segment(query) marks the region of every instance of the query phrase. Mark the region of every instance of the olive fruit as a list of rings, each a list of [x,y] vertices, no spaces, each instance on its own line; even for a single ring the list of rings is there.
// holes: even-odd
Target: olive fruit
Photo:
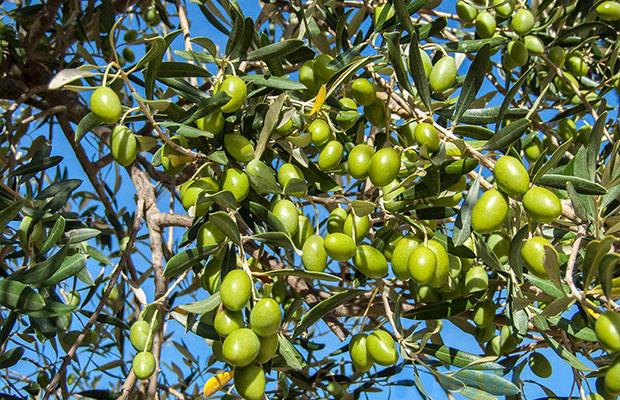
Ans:
[[[347,235],[355,239],[356,243],[358,243],[364,239],[370,230],[370,217],[367,215],[361,216],[357,216],[354,212],[350,212],[347,216],[344,223],[342,232]]]
[[[354,100],[350,98],[345,97],[338,100],[340,106],[340,110],[336,116],[336,121],[343,130],[347,130],[351,128],[355,123],[359,117],[359,114],[357,110],[357,105]]]
[[[438,61],[434,65],[429,76],[429,82],[432,89],[436,92],[441,93],[450,88],[454,83],[456,79],[457,70],[454,58],[448,56],[444,56]]]
[[[549,48],[548,56],[551,61],[557,66],[561,68],[564,65],[565,61],[565,54],[564,50],[560,47],[559,46],[555,46],[550,49]]]
[[[369,370],[373,366],[374,362],[368,351],[367,346],[367,334],[357,334],[351,338],[348,348],[352,363],[353,366],[356,372],[365,372]]]
[[[161,18],[157,8],[153,5],[147,8],[144,14],[144,18],[147,23],[149,26],[153,26],[157,25],[161,22]]]
[[[373,246],[367,245],[360,245],[357,250],[353,259],[353,264],[358,271],[369,278],[381,278],[387,274],[388,270],[387,262],[383,254]]]
[[[211,113],[203,117],[196,120],[196,124],[199,129],[209,132],[215,135],[221,133],[224,127],[225,121],[223,114],[220,110],[212,112]]]
[[[331,233],[326,236],[324,242],[324,248],[328,255],[335,260],[340,261],[346,261],[355,255],[356,251],[356,246],[354,240],[349,236],[343,233],[337,232],[335,233]]]
[[[197,244],[199,248],[210,246],[215,246],[221,243],[226,239],[226,235],[224,234],[216,224],[211,221],[206,221],[199,229],[197,235]]]
[[[567,118],[563,118],[565,119],[560,120],[558,124],[557,134],[564,139],[568,140],[577,136],[577,128],[574,120]]]
[[[308,127],[308,131],[310,132],[311,136],[311,140],[314,145],[320,146],[328,142],[332,136],[332,132],[330,126],[325,120],[321,119],[316,119],[312,121]]]
[[[234,76],[227,76],[217,88],[217,93],[223,92],[230,96],[230,100],[219,109],[224,113],[233,113],[239,110],[245,101],[247,96],[247,87],[245,82],[241,78]]]
[[[422,61],[424,73],[427,78],[430,74],[432,69],[432,62],[429,55],[424,50],[420,48],[419,50]],[[408,67],[409,65],[409,71],[412,72],[416,67],[414,63],[412,58],[409,58]]]
[[[194,207],[194,216],[200,216],[205,215],[211,205],[212,201],[205,199],[199,203],[198,201],[202,193],[212,194],[219,191],[219,184],[210,177],[205,177],[195,180],[189,180],[180,186],[180,195],[182,204],[185,210],[188,210],[192,207]]]
[[[425,246],[431,250],[435,254],[436,260],[436,264],[434,276],[430,282],[430,285],[434,287],[440,287],[445,284],[450,270],[450,263],[449,256],[443,245],[437,241],[433,240],[428,240]]]
[[[251,161],[254,157],[254,148],[252,144],[249,139],[242,135],[237,133],[233,133],[224,135],[224,147],[227,153],[231,155],[236,161],[243,162],[247,162]]]
[[[245,325],[243,318],[243,314],[239,311],[231,311],[225,308],[223,308],[217,312],[213,321],[216,332],[221,336],[226,336],[236,330],[244,327]]]
[[[154,356],[151,352],[142,351],[136,354],[133,360],[132,365],[132,369],[138,379],[146,379],[150,377],[155,371],[156,363]]]
[[[313,65],[314,76],[321,84],[326,83],[337,73],[337,69],[328,65],[333,59],[330,55],[326,54],[321,54],[315,58]]]
[[[465,276],[464,285],[467,293],[472,293],[484,291],[488,288],[488,276],[486,270],[481,266],[472,266],[467,272]]]
[[[386,113],[385,104],[380,101],[376,101],[368,106],[364,106],[364,114],[368,121],[373,125],[379,127],[385,126],[387,121],[386,120]]]
[[[313,235],[314,231],[311,224],[309,219],[304,215],[298,215],[297,222],[298,227],[296,232],[292,238],[294,243],[297,248],[301,249],[308,238]]]
[[[423,245],[420,245],[412,250],[408,260],[408,270],[411,277],[419,284],[428,284],[435,276],[437,265],[437,259],[434,252],[430,248]]]
[[[620,358],[616,357],[615,359],[605,373],[604,382],[605,391],[611,394],[616,395],[620,394]]]
[[[264,398],[266,383],[265,373],[260,365],[252,364],[239,368],[235,368],[233,375],[234,387],[238,394],[245,400],[261,400]]]
[[[348,169],[351,176],[357,179],[361,179],[365,178],[368,174],[368,170],[370,166],[370,161],[375,152],[373,148],[366,144],[359,144],[352,148],[348,155],[347,164]]]
[[[533,186],[527,191],[523,197],[523,205],[528,215],[535,221],[541,223],[549,223],[555,221],[561,214],[562,210],[562,206],[560,201],[556,195],[548,189],[536,186]]]
[[[314,74],[313,61],[306,61],[299,70],[299,81],[306,86],[309,94],[313,95],[317,92],[319,85]]]
[[[414,236],[405,236],[397,242],[392,253],[391,262],[394,275],[399,279],[405,281],[409,279],[410,277],[408,269],[408,261],[412,251],[420,244]]]
[[[493,0],[492,5],[494,6],[494,10],[496,14],[503,18],[507,18],[511,16],[514,10],[514,0]]]
[[[150,328],[150,324],[146,321],[142,320],[138,320],[131,325],[130,332],[130,341],[132,345],[137,351],[141,352],[149,349],[151,345],[147,346],[147,341],[149,336]]]
[[[526,48],[529,53],[536,55],[540,55],[544,53],[545,47],[544,43],[536,36],[532,35],[528,35],[524,37],[524,43]]]
[[[222,184],[222,190],[226,190],[230,191],[237,202],[239,202],[245,199],[249,193],[249,180],[247,176],[244,172],[239,169],[235,168],[228,168],[224,173]]]
[[[495,180],[499,189],[503,192],[509,195],[521,196],[528,191],[530,182],[528,172],[519,160],[510,156],[503,156],[498,159],[495,165],[493,172]]]
[[[343,208],[337,207],[330,212],[330,214],[327,219],[327,231],[330,233],[343,232],[344,223],[348,215],[346,211]]]
[[[481,233],[489,233],[500,227],[504,222],[508,214],[508,203],[504,195],[496,189],[490,189],[481,196],[475,204],[472,210],[471,222],[474,231]]]
[[[604,375],[597,378],[595,382],[595,386],[597,393],[588,397],[589,399],[594,400],[617,400],[618,395],[614,393],[610,393],[607,389],[605,385],[605,377]]]
[[[280,326],[282,319],[282,313],[279,304],[274,299],[268,298],[263,298],[258,301],[251,310],[250,317],[250,327],[258,336],[269,336],[275,334]]]
[[[313,235],[307,238],[302,248],[302,262],[306,270],[312,271],[323,272],[327,265],[327,253],[324,247],[324,238],[318,235]]]
[[[477,304],[474,309],[473,320],[477,327],[484,327],[492,325],[494,322],[496,307],[493,301],[488,300]]]
[[[505,237],[501,234],[496,233],[489,235],[487,242],[488,247],[489,247],[497,257],[501,264],[505,264],[508,262],[509,256],[510,241]]]
[[[576,76],[580,77],[588,74],[589,70],[588,64],[585,61],[581,55],[571,55],[566,61],[566,66],[569,71]]]
[[[222,281],[220,289],[221,300],[224,307],[231,311],[239,311],[243,309],[249,300],[252,292],[252,281],[245,271],[241,270],[233,270],[228,272]]]
[[[533,162],[537,160],[540,156],[542,152],[542,142],[538,137],[534,137],[529,143],[525,145],[524,149],[524,153],[528,161]]]
[[[528,60],[528,51],[523,41],[518,40],[514,40],[509,42],[507,46],[507,51],[511,61],[512,65],[517,66],[522,66],[526,64]]]
[[[539,377],[544,378],[548,378],[552,373],[552,367],[550,363],[546,357],[540,353],[534,351],[530,356],[528,360],[528,364],[533,373]]]
[[[99,118],[104,122],[109,123],[113,123],[118,121],[122,112],[122,108],[120,100],[118,96],[114,90],[105,86],[99,86],[92,94],[90,100],[90,110]]]
[[[607,311],[598,317],[595,323],[595,332],[599,341],[606,350],[610,352],[616,352],[620,351],[620,313],[613,311]]]
[[[256,362],[263,364],[269,361],[276,355],[278,348],[279,344],[278,339],[278,335],[274,333],[274,334],[267,336],[259,337],[260,343],[260,350],[258,355],[256,359]]]
[[[282,199],[277,201],[274,205],[272,209],[272,213],[276,218],[282,225],[288,234],[292,236],[297,232],[298,226],[298,216],[297,207],[294,203],[286,199]]]
[[[81,297],[78,291],[73,291],[66,294],[66,304],[71,307],[78,308],[81,302]]]
[[[181,172],[187,163],[191,162],[192,158],[184,154],[176,148],[170,143],[165,143],[161,153],[161,163],[164,169],[168,174],[175,175]],[[178,136],[174,136],[169,139],[169,141],[183,148],[187,148],[189,144],[186,138]]]
[[[319,155],[318,162],[319,168],[324,171],[330,171],[336,168],[341,162],[344,148],[340,142],[336,140],[330,140],[321,151]]]
[[[359,104],[363,106],[368,106],[375,102],[376,98],[376,92],[374,87],[372,83],[365,79],[361,78],[356,78],[352,83],[351,90],[354,100]]]
[[[368,335],[366,342],[367,350],[373,361],[382,366],[390,366],[395,364],[398,360],[398,353],[395,342],[390,334],[384,330],[377,330]]]
[[[282,120],[278,123],[274,129],[274,132],[279,135],[284,136],[288,134],[293,129],[294,125],[294,123],[293,118],[288,118],[286,121]]]
[[[385,186],[394,180],[397,176],[400,169],[400,164],[401,162],[399,152],[391,147],[386,147],[379,150],[371,157],[368,169],[368,175],[373,185],[380,186]]]
[[[474,21],[478,13],[478,10],[467,2],[463,0],[456,1],[456,10],[457,14],[462,21],[468,23]]]
[[[346,393],[345,389],[343,387],[339,382],[335,381],[330,381],[326,388],[326,391],[332,395],[334,399],[339,400],[339,399],[343,399]]]
[[[521,248],[520,253],[523,260],[529,271],[535,275],[542,278],[547,278],[548,276],[545,264],[550,264],[550,262],[545,263],[545,258],[546,254],[545,247],[550,247],[555,255],[557,264],[557,255],[550,242],[546,239],[538,235],[527,240],[526,241]]]
[[[420,146],[426,146],[429,152],[435,152],[439,150],[440,146],[440,140],[436,128],[431,124],[422,122],[424,123],[418,123],[415,129],[414,135],[416,143]]]
[[[428,285],[418,285],[416,293],[416,302],[425,303],[432,303],[437,302],[441,300],[441,295],[437,289],[432,287]]]
[[[601,19],[603,20],[612,22],[620,20],[620,2],[608,0],[598,4],[596,8],[596,12]]]
[[[291,163],[284,163],[278,170],[277,177],[278,183],[284,187],[288,185],[291,180],[296,180],[305,181],[305,177],[303,173],[300,168],[295,165]]]
[[[230,333],[225,339],[222,346],[222,352],[225,359],[228,363],[235,367],[243,367],[252,363],[256,358],[260,350],[260,341],[257,335],[251,330],[247,328],[240,328]]]
[[[530,33],[535,23],[534,15],[529,10],[525,9],[520,9],[512,16],[511,26],[515,33],[516,33],[520,36],[524,36]]]
[[[130,29],[126,31],[123,36],[123,40],[126,42],[130,42],[136,40],[137,36],[137,31],[133,29]]]
[[[110,141],[111,154],[116,162],[125,167],[129,166],[136,159],[138,152],[138,142],[133,132],[128,128],[122,125],[116,125],[113,130]]]
[[[476,32],[479,37],[485,39],[490,38],[494,35],[497,25],[495,17],[490,13],[486,11],[483,11],[477,14],[476,21]]]

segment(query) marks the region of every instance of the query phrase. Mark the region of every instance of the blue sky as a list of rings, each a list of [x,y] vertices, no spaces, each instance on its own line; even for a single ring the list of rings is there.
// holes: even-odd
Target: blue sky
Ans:
[[[206,362],[210,351],[208,346],[203,339],[190,333],[184,334],[182,327],[176,321],[169,321],[166,326],[166,333],[173,333],[174,340],[185,345],[199,361],[202,371],[195,381],[200,387],[212,372],[206,369]],[[522,375],[524,379],[536,380],[553,390],[560,396],[569,394],[572,372],[568,365],[551,351],[545,350],[543,352],[550,360],[554,368],[554,375],[548,379],[542,380],[533,376],[527,368]],[[83,183],[79,190],[92,190],[67,142],[59,129],[54,133],[53,154],[65,157],[62,165],[67,167],[70,178],[82,179]],[[205,36],[210,38],[222,49],[225,45],[225,37],[204,19],[196,5],[190,4],[189,9],[192,36]],[[441,334],[445,343],[457,348],[475,353],[482,352],[475,340],[447,322]],[[188,368],[183,363],[183,357],[170,342],[164,349],[163,358],[166,368],[173,363],[185,370],[187,375]],[[121,205],[133,209],[134,205],[134,192],[131,185],[124,184],[114,198]],[[422,379],[428,393],[435,399],[445,398],[445,394],[439,387],[432,376],[422,373]],[[400,387],[391,387],[391,398],[420,398],[415,388]],[[245,15],[255,18],[260,10],[257,0],[240,1]],[[326,335],[327,349],[314,354],[319,357],[332,351],[342,345],[331,335]],[[531,398],[544,397],[544,393],[536,384],[526,384],[526,397]],[[104,354],[93,357],[91,365],[98,365],[112,361],[114,355]],[[411,368],[407,367],[401,374],[393,377],[392,381],[412,379]],[[92,136],[87,135],[82,143],[91,151],[98,150]],[[147,281],[142,286],[149,301],[153,300],[153,288],[151,282]],[[140,271],[144,271],[148,264],[148,259],[141,260],[137,255],[134,260]],[[84,364],[88,351],[86,347],[80,357],[82,364],[73,366],[77,369],[89,369]],[[445,0],[438,10],[453,12],[451,2]],[[384,399],[387,392],[367,394],[369,399]],[[167,210],[168,196],[160,196],[160,207]],[[94,276],[100,275],[100,267],[91,263],[90,268]],[[195,300],[201,300],[209,296],[202,288]],[[191,297],[186,296],[176,300],[177,304],[193,301]],[[479,94],[484,94],[494,88],[487,82]],[[174,47],[179,49],[183,47],[182,38],[175,40]],[[106,171],[110,180],[109,184],[113,186],[114,171]],[[466,74],[468,64],[466,63],[460,68],[459,74]],[[182,233],[181,229],[176,228],[174,233],[178,241]],[[46,344],[49,357],[56,357],[50,347]],[[110,372],[115,376],[121,376],[119,369],[114,369]],[[321,322],[319,328],[322,332],[328,328]],[[174,380],[174,375],[167,369],[166,374]],[[144,247],[140,249],[148,256],[148,248]],[[95,303],[86,305],[85,309],[92,309]],[[129,179],[124,171],[120,171],[124,178]],[[76,330],[80,321],[74,320]],[[107,267],[106,273],[111,273],[111,268]],[[126,356],[131,357],[133,353],[129,351]],[[221,368],[222,364],[216,364],[215,368]],[[33,133],[33,138],[42,132]],[[26,367],[25,372],[31,372],[30,368]],[[497,97],[493,103],[499,102]]]

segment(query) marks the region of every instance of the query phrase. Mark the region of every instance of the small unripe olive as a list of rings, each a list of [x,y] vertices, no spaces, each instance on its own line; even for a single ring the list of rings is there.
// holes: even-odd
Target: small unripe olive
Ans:
[[[560,47],[559,46],[555,46],[548,50],[550,51],[549,52],[548,57],[556,66],[560,67],[560,68],[564,66],[565,60],[565,54],[564,50]]]
[[[480,233],[489,233],[499,228],[507,217],[509,208],[508,203],[504,195],[496,189],[492,189],[485,192],[477,201],[472,210],[471,222],[474,230]]]
[[[282,313],[279,304],[274,299],[268,298],[263,298],[256,303],[252,309],[250,315],[250,325],[252,330],[258,335],[263,337],[275,334],[280,326],[282,319]]]
[[[493,324],[495,315],[496,307],[493,301],[487,300],[489,301],[484,301],[476,305],[474,309],[473,322],[479,327],[485,327]]]
[[[289,200],[285,199],[281,199],[276,202],[273,207],[272,212],[273,214],[283,226],[288,234],[292,236],[297,232],[298,226],[298,216],[297,207],[294,203]]]
[[[299,215],[297,219],[297,223],[298,227],[297,231],[293,237],[293,241],[296,247],[300,249],[302,248],[305,242],[309,237],[313,235],[314,231],[309,219],[304,215]]]
[[[220,107],[220,110],[224,113],[233,113],[237,111],[241,108],[247,97],[247,87],[245,82],[241,78],[234,76],[227,76],[222,82],[217,89],[217,92],[224,92],[231,97],[227,103]]]
[[[370,161],[375,152],[373,148],[366,144],[358,144],[350,151],[348,156],[347,163],[348,169],[351,176],[357,179],[362,179],[366,177],[368,173],[368,170],[370,165]]]
[[[324,246],[324,238],[318,235],[313,235],[307,238],[302,248],[302,262],[305,268],[310,271],[323,272],[327,265],[327,253]]]
[[[523,245],[520,251],[522,259],[530,272],[539,277],[543,278],[547,278],[548,276],[545,266],[545,259],[546,253],[545,248],[548,247],[552,249],[557,261],[557,255],[550,242],[546,239],[538,235],[527,240]]]
[[[428,285],[418,285],[416,293],[416,302],[425,303],[433,303],[441,301],[441,294],[437,289],[432,287]]]
[[[549,223],[558,219],[562,211],[562,206],[560,201],[556,195],[548,189],[537,186],[534,186],[528,190],[523,197],[523,205],[528,215],[537,222],[542,223]]]
[[[219,109],[203,117],[196,120],[197,127],[202,130],[209,132],[215,135],[217,135],[222,132],[225,122],[223,114]]]
[[[450,271],[450,261],[449,256],[442,244],[437,241],[433,240],[427,240],[426,246],[435,254],[436,260],[436,266],[434,276],[430,282],[430,285],[434,287],[441,287],[446,283],[449,271]]]
[[[150,348],[150,343],[147,347],[147,342],[149,334],[150,328],[150,324],[146,321],[142,320],[138,320],[131,325],[130,332],[130,341],[133,347],[139,352],[147,350],[147,352]]]
[[[157,9],[154,5],[152,5],[147,8],[144,14],[144,18],[147,23],[149,26],[153,26],[158,25],[161,21],[161,17]]]
[[[601,3],[597,5],[596,10],[597,14],[602,20],[611,22],[620,21],[620,2],[608,0]]]
[[[435,152],[439,150],[440,146],[440,140],[436,128],[431,124],[422,122],[424,123],[418,123],[415,129],[414,137],[417,144],[421,147],[425,145],[429,152]]]
[[[239,311],[232,311],[225,309],[218,311],[214,319],[214,327],[217,333],[221,336],[226,336],[236,330],[244,327],[245,325],[243,318],[243,314]]]
[[[368,336],[366,345],[368,352],[373,360],[380,365],[387,366],[394,365],[398,360],[398,353],[395,342],[391,335],[387,331],[381,330],[376,330]]]
[[[221,243],[226,239],[226,235],[222,232],[216,224],[211,221],[206,221],[199,229],[197,235],[197,243],[198,247],[213,246],[217,245]]]
[[[404,281],[409,280],[410,277],[408,269],[408,261],[412,251],[419,245],[419,241],[413,236],[405,236],[397,242],[392,253],[391,263],[394,275],[399,279]]]
[[[456,79],[457,70],[454,58],[448,56],[444,56],[433,66],[429,78],[429,82],[432,89],[436,92],[441,93],[452,87]]]
[[[138,142],[133,132],[128,128],[122,125],[117,125],[113,130],[110,140],[111,153],[114,159],[122,166],[126,167],[133,163],[137,156],[138,152]]]
[[[353,263],[356,269],[369,278],[381,278],[387,274],[388,270],[387,261],[381,252],[374,247],[369,245],[360,245],[357,250],[353,259]]]
[[[509,42],[507,48],[508,54],[510,58],[513,65],[516,66],[522,66],[526,64],[528,60],[528,51],[523,41],[518,40],[514,40]]]
[[[295,165],[291,163],[285,163],[278,169],[277,178],[278,182],[285,188],[289,182],[294,179],[305,181],[305,177],[301,169]]]
[[[352,212],[347,215],[344,223],[342,232],[349,236],[353,237],[357,243],[363,240],[370,231],[370,217],[367,215],[361,216],[357,216]]]
[[[494,233],[488,237],[487,243],[489,247],[497,257],[502,264],[506,264],[508,261],[509,255],[510,241],[505,237],[502,234]]]
[[[496,14],[503,18],[507,18],[511,16],[514,10],[514,0],[493,0],[492,3]]]
[[[574,120],[569,118],[565,118],[559,121],[557,133],[562,139],[567,140],[577,137],[577,128]]]
[[[327,221],[327,229],[328,233],[343,232],[344,224],[348,214],[343,208],[337,207],[330,212]]]
[[[543,42],[536,36],[532,35],[528,35],[524,37],[524,43],[526,48],[529,53],[536,55],[540,55],[544,53],[545,46]]]
[[[289,118],[285,121],[281,120],[278,124],[274,129],[274,132],[279,135],[284,136],[288,134],[293,129],[294,125],[294,123],[293,118]]]
[[[373,185],[380,186],[385,186],[395,179],[400,169],[400,156],[397,150],[391,147],[386,147],[377,151],[371,158],[368,170],[368,175]]]
[[[154,357],[151,352],[138,352],[134,358],[132,364],[132,369],[138,379],[146,379],[150,377],[154,372],[156,367],[156,362]]]
[[[249,180],[246,174],[242,171],[236,168],[228,168],[224,173],[222,184],[222,190],[226,190],[230,191],[237,202],[244,200],[247,196],[249,192]]]
[[[598,317],[595,324],[595,332],[599,341],[606,350],[610,352],[616,352],[620,351],[620,313],[613,311],[607,311]]]
[[[194,211],[194,215],[199,216],[205,215],[212,203],[212,201],[206,199],[198,203],[201,194],[204,193],[212,194],[219,191],[219,184],[210,177],[204,177],[196,180],[189,180],[180,186],[180,195],[182,204],[185,210],[189,210],[191,207],[195,207]]]
[[[538,137],[534,137],[524,148],[524,153],[528,161],[532,162],[537,160],[540,156],[542,152],[542,142]]]
[[[355,123],[359,117],[359,114],[357,110],[357,105],[354,100],[350,98],[345,97],[338,100],[341,108],[336,117],[336,121],[343,130],[347,130],[351,128]]]
[[[252,160],[254,156],[254,147],[248,138],[242,135],[235,133],[224,135],[224,147],[227,153],[231,155],[234,159],[240,162],[248,162]]]
[[[509,156],[503,156],[498,159],[493,171],[496,183],[499,189],[506,194],[519,196],[525,194],[529,188],[530,181],[527,171],[521,162],[516,158]]]
[[[491,38],[495,32],[497,24],[494,16],[490,13],[486,11],[483,11],[477,14],[476,21],[476,32],[479,37],[484,39],[487,38]]]
[[[249,300],[252,292],[252,281],[245,271],[239,269],[228,272],[221,283],[220,292],[222,303],[228,310],[235,311],[239,311],[243,309]]]
[[[260,350],[260,341],[257,335],[251,330],[247,328],[240,328],[230,333],[223,342],[222,351],[224,357],[228,363],[235,367],[243,367],[252,363],[256,358]]]
[[[235,390],[244,400],[262,400],[265,395],[266,380],[263,368],[260,365],[253,364],[243,367],[234,369],[233,377]]]
[[[465,288],[468,293],[473,293],[483,291],[488,288],[488,276],[486,271],[483,267],[479,266],[473,266],[466,273],[464,282]]]
[[[348,348],[352,363],[354,368],[356,372],[365,372],[369,370],[373,366],[374,362],[368,351],[367,346],[367,334],[357,334],[351,338]]]
[[[336,168],[341,163],[344,148],[340,142],[336,140],[330,140],[325,146],[322,150],[319,155],[318,162],[319,168],[324,171],[330,171]]]
[[[534,374],[542,378],[548,378],[552,373],[552,367],[550,363],[546,357],[540,353],[536,352],[530,355],[528,362],[530,368]]]
[[[353,97],[357,103],[363,106],[368,106],[375,102],[376,98],[376,92],[374,87],[372,83],[367,80],[362,78],[357,78],[352,83],[351,90]]]
[[[314,73],[313,62],[312,60],[305,62],[299,70],[299,81],[306,86],[307,90],[310,95],[314,95],[317,92],[320,85],[318,84]]]
[[[278,338],[277,334],[267,336],[259,337],[260,343],[260,350],[258,355],[255,361],[261,364],[266,363],[272,359],[276,354],[279,346]]]
[[[437,259],[434,252],[426,246],[420,245],[412,250],[408,260],[408,270],[410,275],[417,283],[426,284],[430,282],[435,276],[437,265]]]
[[[376,101],[370,105],[364,107],[364,115],[372,125],[379,127],[385,126],[387,122],[386,117],[386,113],[385,104],[381,101]]]
[[[568,70],[576,76],[580,77],[588,74],[589,70],[588,64],[585,61],[581,55],[571,55],[566,61],[566,66]]]
[[[161,155],[161,164],[166,172],[171,175],[175,175],[181,172],[186,165],[193,160],[191,158],[175,148],[167,142],[163,147]],[[179,136],[173,136],[168,140],[183,148],[186,148],[190,145],[186,138]]]
[[[616,395],[620,395],[620,358],[616,357],[615,359],[605,373],[604,383],[606,392]]]
[[[332,133],[331,129],[326,121],[322,119],[316,119],[312,121],[308,127],[308,131],[310,132],[311,136],[312,143],[318,146],[322,145],[328,142],[332,136]]]
[[[555,86],[557,87],[559,91],[566,95],[571,95],[575,93],[574,88],[579,88],[579,82],[571,73],[564,71],[563,74],[563,78],[559,76],[556,76],[553,81]]]
[[[474,21],[478,13],[478,9],[473,6],[462,0],[456,1],[456,10],[457,14],[462,21],[468,23]]]
[[[343,233],[335,232],[337,233],[331,233],[327,235],[324,241],[324,246],[328,255],[335,260],[342,261],[346,261],[355,255],[356,247],[354,240],[349,236]]]
[[[109,123],[113,123],[118,121],[122,112],[122,108],[120,100],[115,91],[109,87],[105,86],[99,86],[92,94],[90,100],[90,108],[92,112],[104,122]]]
[[[525,9],[520,9],[513,15],[511,23],[512,28],[519,36],[523,36],[527,35],[531,31],[534,26],[535,22],[534,15],[529,10]]]
[[[320,82],[319,85],[327,82],[336,74],[337,70],[327,65],[334,59],[330,55],[326,54],[321,54],[315,58],[313,65],[315,79],[316,79]]]

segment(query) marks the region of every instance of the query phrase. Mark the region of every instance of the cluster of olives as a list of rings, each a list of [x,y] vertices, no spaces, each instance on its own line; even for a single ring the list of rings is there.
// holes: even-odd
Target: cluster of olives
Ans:
[[[602,382],[597,382],[597,387],[598,393],[606,399],[615,398],[620,395],[620,357],[617,356],[620,354],[620,313],[610,310],[600,315],[595,322],[595,332],[599,341],[604,349],[613,356],[611,365],[607,368]]]
[[[396,343],[389,332],[379,329],[369,334],[361,333],[353,336],[350,341],[348,348],[352,364],[356,372],[360,373],[368,371],[376,363],[382,366],[392,366],[398,361],[399,355]]]
[[[134,357],[132,364],[132,369],[138,379],[147,379],[154,373],[156,366],[156,361],[151,351],[153,332],[153,324],[145,320],[141,319],[132,324],[130,331],[130,341],[132,345],[138,353]]]

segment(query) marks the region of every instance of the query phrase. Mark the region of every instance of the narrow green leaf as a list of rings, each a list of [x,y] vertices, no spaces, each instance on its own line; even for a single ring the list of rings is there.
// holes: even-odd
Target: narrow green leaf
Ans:
[[[9,206],[0,212],[0,227],[5,228],[8,224],[10,222],[16,217],[23,207],[24,203],[20,200],[13,203]]]
[[[26,350],[22,347],[16,347],[6,351],[0,354],[0,369],[6,369],[11,367],[19,362]]]
[[[224,234],[236,244],[239,245],[241,241],[239,229],[236,222],[230,215],[223,211],[218,211],[209,215],[209,220],[213,222]]]
[[[159,123],[159,125],[167,128],[173,132],[179,135],[190,138],[197,138],[202,137],[209,138],[213,138],[214,136],[212,133],[205,130],[202,130],[195,127],[175,122],[168,121],[164,121]]]
[[[169,62],[162,62],[159,67],[157,73],[157,78],[165,78],[188,77],[209,77],[213,75],[205,69],[197,65],[184,62],[177,62],[171,61]]]
[[[563,345],[548,335],[544,332],[539,332],[544,338],[551,348],[555,351],[557,355],[565,360],[574,368],[580,371],[588,372],[593,370],[592,369],[579,360],[576,356]]]
[[[76,143],[80,141],[83,136],[94,128],[102,124],[103,124],[102,120],[92,112],[87,113],[79,122],[75,131],[75,135],[74,139]]]
[[[500,107],[498,116],[498,120],[497,129],[499,129],[505,113],[508,108],[521,87],[528,77],[534,70],[534,66],[531,66],[528,70],[523,73],[515,83],[508,91],[505,96]]]
[[[14,280],[0,279],[0,304],[12,310],[28,312],[41,310],[45,306],[45,302],[42,296],[35,290],[23,283]]]
[[[553,174],[547,174],[542,176],[537,180],[537,184],[554,188],[565,190],[567,182],[571,183],[577,193],[588,195],[603,195],[607,193],[607,190],[599,184],[586,179],[573,176]]]
[[[337,307],[346,303],[350,300],[365,292],[362,290],[349,289],[333,295],[317,304],[313,307],[303,316],[294,332],[294,336],[297,336]]]
[[[174,308],[181,309],[188,313],[199,314],[204,314],[214,310],[220,305],[221,301],[220,293],[217,292],[210,296],[206,299],[199,301],[180,305]]]
[[[548,161],[544,164],[537,170],[533,171],[534,173],[532,177],[532,183],[535,183],[544,175],[550,170],[555,167],[560,160],[566,155],[566,152],[573,142],[571,138],[556,149]]]
[[[259,160],[262,156],[271,135],[278,122],[283,104],[287,95],[286,93],[281,93],[270,106],[266,114],[260,134],[257,143],[255,151],[254,160]]]
[[[434,304],[431,304],[418,307],[403,314],[403,318],[418,320],[436,320],[449,318],[471,309],[475,306],[476,300],[469,298],[459,298],[461,299],[451,300]]]
[[[57,165],[64,159],[60,156],[51,156],[49,157],[37,158],[33,158],[29,163],[21,166],[13,171],[9,176],[15,176],[35,174],[36,173],[48,169]]]
[[[475,52],[482,48],[483,46],[487,45],[491,48],[497,47],[509,40],[503,37],[494,37],[486,39],[464,40],[460,40],[452,42],[449,42],[444,45],[447,51],[454,52],[468,53]]]
[[[504,367],[501,365],[494,362],[481,362],[483,357],[467,352],[454,348],[443,345],[439,345],[431,343],[427,343],[424,347],[421,352],[425,354],[430,355],[450,365],[458,367],[479,370],[492,370],[503,371]]]
[[[48,85],[48,90],[56,90],[61,88],[67,84],[81,79],[91,77],[97,75],[95,72],[89,70],[83,69],[72,68],[68,68],[60,71],[52,78]]]
[[[510,381],[498,375],[469,369],[464,369],[452,375],[466,384],[466,385],[474,387],[494,395],[501,396],[519,395],[520,391],[518,387]]]
[[[302,90],[306,89],[306,86],[299,82],[291,80],[285,77],[275,76],[268,76],[256,74],[257,75],[249,75],[241,76],[241,79],[247,82],[258,86],[262,86],[276,89],[285,90]]]
[[[70,256],[66,257],[60,266],[52,275],[41,284],[48,286],[52,286],[66,279],[75,275],[84,268],[88,256],[81,254],[75,254]]]
[[[480,176],[477,176],[470,188],[466,197],[463,205],[458,216],[453,239],[456,246],[460,246],[470,237],[471,231],[471,216],[473,208],[478,199],[480,188]],[[458,227],[458,233],[456,230]]]
[[[281,334],[278,334],[278,340],[279,346],[278,350],[280,355],[282,356],[286,363],[289,367],[295,370],[300,370],[304,368],[306,364],[302,356],[299,352],[287,338]]]
[[[413,32],[409,50],[409,56],[410,72],[414,81],[415,86],[420,97],[428,110],[432,110],[432,102],[428,79],[425,72],[420,52],[419,40],[417,32]]]
[[[479,140],[487,140],[491,138],[496,133],[491,130],[487,128],[479,126],[471,125],[459,125],[455,127],[453,131],[455,135],[463,137],[467,137]]]
[[[524,131],[528,128],[531,122],[524,118],[523,118],[509,124],[501,129],[489,140],[485,146],[485,149],[490,150],[494,150],[501,149],[506,147],[519,138]]]
[[[607,298],[612,299],[612,283],[613,275],[616,273],[618,265],[620,265],[620,254],[616,253],[606,254],[601,258],[598,268],[599,278],[603,292]]]
[[[455,109],[453,119],[454,123],[457,123],[460,118],[469,107],[475,99],[477,94],[483,83],[485,75],[489,69],[490,65],[490,46],[487,43],[480,48],[470,66],[462,86]]]
[[[292,39],[287,39],[280,42],[271,44],[249,52],[247,55],[247,61],[264,60],[273,57],[282,57],[287,55],[302,47],[304,43],[302,40]]]
[[[90,228],[77,228],[79,229],[74,229],[66,233],[67,243],[74,244],[89,240],[101,234],[101,230]]]
[[[521,256],[521,249],[523,242],[527,237],[529,232],[529,225],[525,225],[516,233],[510,242],[509,251],[509,264],[514,272],[519,282],[523,282],[523,262]]]
[[[341,278],[324,272],[313,271],[309,271],[297,269],[288,268],[284,269],[273,270],[259,275],[271,276],[269,277],[282,276],[286,277],[289,276],[295,276],[307,279],[314,280],[330,281],[334,282],[338,282],[342,280]]]
[[[402,89],[412,93],[413,91],[410,84],[404,64],[399,43],[400,39],[400,33],[386,33],[384,36],[387,46],[388,52],[388,57],[396,75],[397,80]]]
[[[206,246],[201,248],[194,248],[184,251],[178,253],[169,259],[164,270],[164,276],[167,278],[173,278],[183,273],[195,265],[206,259],[209,254],[210,254],[220,246]]]

